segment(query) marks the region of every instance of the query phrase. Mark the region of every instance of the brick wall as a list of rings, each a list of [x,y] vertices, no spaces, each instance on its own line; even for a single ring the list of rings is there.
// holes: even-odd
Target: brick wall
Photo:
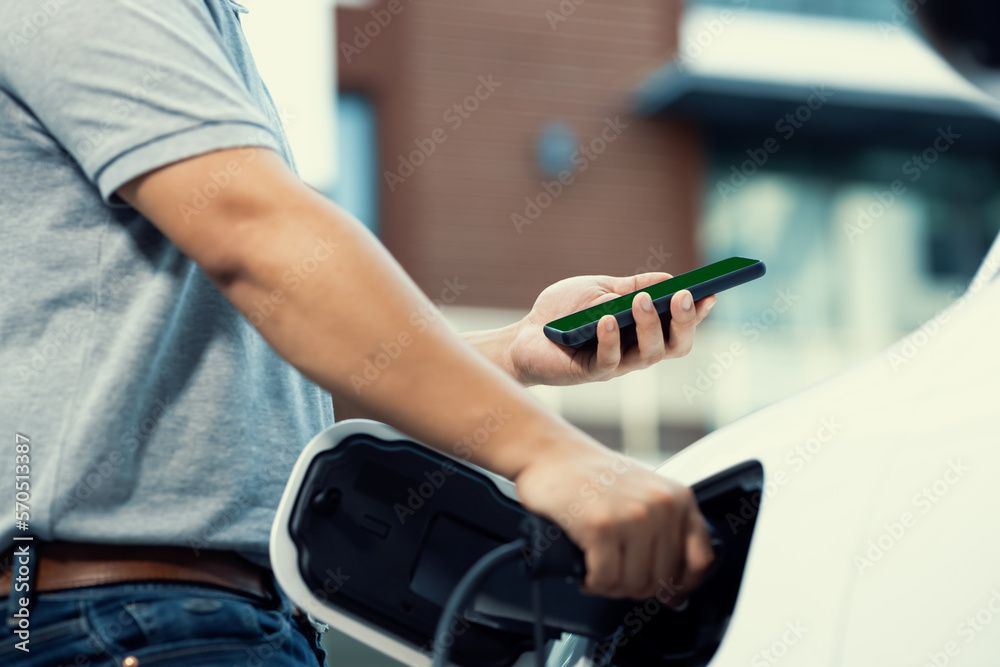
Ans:
[[[696,267],[693,233],[701,196],[702,158],[700,139],[692,126],[674,121],[640,119],[629,114],[630,94],[640,77],[669,58],[676,46],[680,3],[673,0],[562,0],[380,0],[363,9],[338,8],[339,75],[342,88],[365,91],[375,100],[380,132],[380,220],[382,241],[433,299],[453,277],[466,287],[457,301],[463,305],[528,307],[539,290],[560,278],[587,273],[629,274],[648,261],[654,266],[660,251],[673,254],[666,269],[677,273]],[[530,208],[525,198],[546,205],[542,181],[553,181],[537,166],[537,142],[541,128],[554,120],[571,126],[579,145],[596,141],[611,119],[628,128],[605,132],[604,152],[583,157],[571,171],[574,180],[543,210]]]

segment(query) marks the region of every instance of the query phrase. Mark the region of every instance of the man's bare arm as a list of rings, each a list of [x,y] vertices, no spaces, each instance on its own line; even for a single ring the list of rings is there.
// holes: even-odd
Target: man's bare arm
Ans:
[[[504,329],[488,331],[464,332],[459,334],[465,342],[471,346],[481,355],[507,374],[516,379],[515,374],[506,361],[504,352],[509,345],[513,334],[511,326]],[[334,396],[335,419],[339,421],[356,418],[375,418],[348,396]]]
[[[644,597],[655,592],[658,580],[673,578],[692,588],[712,560],[707,533],[688,490],[635,466],[625,466],[610,452],[554,414],[547,412],[510,377],[465,343],[439,318],[429,316],[434,307],[384,248],[359,222],[300,182],[277,155],[263,148],[219,150],[155,170],[119,188],[119,195],[147,217],[187,255],[197,263],[241,313],[251,314],[262,301],[275,305],[269,316],[253,318],[256,328],[278,354],[335,397],[344,396],[369,415],[439,449],[452,452],[454,444],[483,426],[494,410],[510,416],[472,456],[473,462],[516,481],[525,506],[553,518],[581,499],[583,484],[615,465],[618,480],[566,530],[585,551],[588,570],[587,586],[594,592]],[[202,209],[194,209],[192,193],[202,191],[213,173],[239,171]],[[361,389],[351,377],[363,376],[366,360],[373,363],[393,342],[401,344],[401,352]],[[310,266],[308,275],[293,268]]]

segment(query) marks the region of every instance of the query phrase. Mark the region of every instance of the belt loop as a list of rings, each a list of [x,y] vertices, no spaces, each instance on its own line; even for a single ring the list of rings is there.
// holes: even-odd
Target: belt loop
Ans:
[[[34,593],[37,565],[37,556],[33,547],[34,541],[18,545],[13,551],[11,566],[11,581],[7,609],[7,627],[13,627],[18,625],[20,620],[32,608],[34,601]],[[26,584],[20,598],[16,589],[19,583]],[[19,604],[21,598],[26,598],[26,605]],[[22,575],[21,567],[26,568],[27,572]],[[25,614],[21,613],[23,608]]]

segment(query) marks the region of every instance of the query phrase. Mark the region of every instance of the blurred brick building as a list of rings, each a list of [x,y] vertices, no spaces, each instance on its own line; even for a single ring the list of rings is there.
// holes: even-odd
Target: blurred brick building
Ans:
[[[362,94],[373,103],[378,150],[378,226],[380,238],[432,299],[456,277],[462,286],[460,305],[526,308],[543,287],[570,275],[601,273],[624,275],[656,267],[676,273],[696,267],[693,232],[701,197],[702,155],[697,132],[683,121],[648,120],[630,113],[637,82],[676,52],[681,3],[676,0],[506,0],[378,0],[362,7],[337,7],[338,74],[340,91]]]

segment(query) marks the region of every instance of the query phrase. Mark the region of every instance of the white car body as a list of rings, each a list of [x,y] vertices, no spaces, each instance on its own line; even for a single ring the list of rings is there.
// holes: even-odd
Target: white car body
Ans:
[[[1000,661],[1000,280],[993,280],[1000,255],[997,245],[967,293],[910,336],[864,364],[714,432],[667,461],[657,472],[690,485],[751,459],[763,464],[765,487],[759,507],[746,507],[747,516],[733,515],[724,529],[740,530],[744,518],[757,517],[734,613],[709,667],[770,667],[777,664],[817,667],[946,667],[995,667]],[[286,491],[272,531],[271,553],[278,581],[295,601],[310,613],[407,664],[428,665],[427,655],[372,624],[322,605],[302,582],[287,526],[293,495]],[[595,643],[572,636],[557,644],[548,661],[549,667],[590,667]],[[336,446],[339,436],[326,431],[309,444],[293,473],[288,488],[295,491],[309,461],[317,452]],[[383,424],[359,421],[355,427],[391,440],[406,437]],[[510,482],[496,480],[503,492],[514,497]]]
[[[709,664],[713,667],[805,665],[812,667],[885,667],[889,665],[991,667],[1000,664],[1000,280],[990,280],[996,268],[995,258],[955,303],[898,344],[864,364],[714,432],[667,461],[657,472],[689,485],[747,459],[758,459],[765,469],[765,487],[737,605],[722,644]]]

